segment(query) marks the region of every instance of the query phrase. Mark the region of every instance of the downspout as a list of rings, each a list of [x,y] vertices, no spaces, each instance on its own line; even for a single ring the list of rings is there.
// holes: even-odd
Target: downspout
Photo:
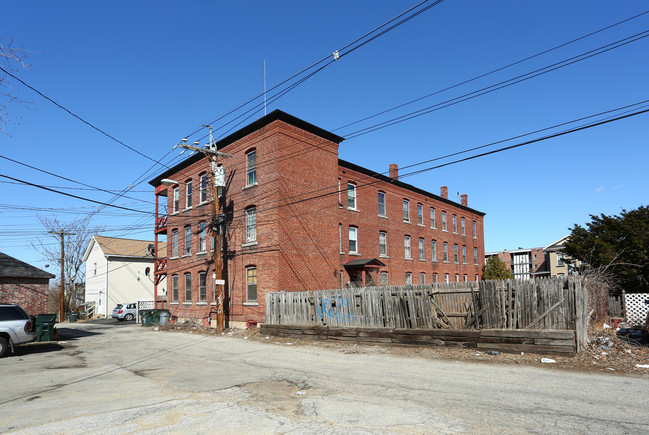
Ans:
[[[108,275],[109,270],[108,269],[109,265],[108,261],[108,257],[109,256],[105,255],[106,262],[105,283],[105,295],[104,314],[107,319],[108,303]]]

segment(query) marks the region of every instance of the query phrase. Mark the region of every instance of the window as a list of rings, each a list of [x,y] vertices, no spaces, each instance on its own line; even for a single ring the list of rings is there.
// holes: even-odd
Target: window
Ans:
[[[357,232],[357,228],[355,227],[350,226],[349,229],[349,252],[350,254],[354,254],[358,253],[358,245]]]
[[[379,216],[385,217],[386,215],[385,194],[384,192],[378,192],[378,212]]]
[[[250,207],[246,209],[246,218],[245,222],[246,228],[246,243],[251,243],[256,242],[256,207]]]
[[[189,180],[186,183],[186,208],[191,208],[192,206],[192,182],[193,181]]]
[[[172,275],[172,301],[177,302],[178,300],[178,275]]]
[[[476,273],[475,278],[476,283],[478,280],[479,282],[479,277]]]
[[[94,263],[94,276],[98,275],[97,274],[97,263]]]
[[[179,230],[176,229],[172,230],[172,257],[178,257],[178,231]]]
[[[253,303],[258,301],[257,296],[257,268],[253,266],[246,268],[246,294],[247,302],[253,302]]]
[[[423,205],[421,204],[417,204],[417,217],[418,225],[422,225],[423,227]]]
[[[409,215],[409,201],[406,199],[404,199],[403,202],[403,220],[406,222],[410,222]]]
[[[342,255],[343,252],[342,245],[342,224],[339,224],[339,251]]]
[[[420,284],[422,285],[426,284],[426,274],[424,273],[420,273]]]
[[[461,219],[461,233],[462,235],[466,235],[465,223],[465,219],[463,216]]]
[[[466,246],[463,245],[462,248],[462,262],[463,264],[467,264],[467,251]]]
[[[436,240],[432,240],[431,243],[431,252],[432,252],[431,256],[431,260],[435,262],[437,262],[437,242]]]
[[[256,170],[256,150],[251,150],[253,151],[248,152],[246,156],[246,185],[249,186],[257,183]]]
[[[406,272],[406,277],[405,284],[408,285],[412,285],[412,273],[410,272]]]
[[[458,245],[456,244],[454,244],[454,263],[458,263],[458,258],[459,254],[458,249]]]
[[[430,212],[431,228],[436,229],[436,219],[435,210],[434,208],[430,208]]]
[[[199,272],[199,301],[201,302],[205,302],[206,300],[206,279],[207,275],[206,272]]]
[[[356,185],[352,183],[348,183],[348,209],[352,209],[355,210],[357,209],[356,196]]]
[[[425,255],[424,242],[424,238],[419,238],[418,241],[418,246],[419,260],[424,261],[425,261]]]
[[[410,236],[405,236],[404,239],[404,245],[405,259],[412,259],[411,256],[411,240]]]
[[[474,265],[478,265],[478,248],[476,247],[474,247]]]
[[[476,223],[476,221],[473,221],[473,238],[477,238]]]
[[[380,285],[383,286],[387,286],[388,284],[388,272],[383,271],[381,272],[380,273]]]
[[[182,255],[191,255],[191,226],[188,226],[184,228],[185,237],[184,238],[184,254]]]
[[[562,254],[558,253],[557,254],[557,265],[558,267],[562,267],[564,265],[563,256]]]
[[[338,197],[339,207],[342,208],[343,206],[341,199],[341,180],[339,177],[338,182]]]
[[[179,187],[177,186],[173,188],[173,204],[172,206],[173,210],[173,214],[174,213],[178,212],[179,206]]]
[[[459,274],[455,274],[455,282],[458,283],[459,283]]]
[[[185,277],[185,301],[190,302],[191,302],[192,298],[191,285],[191,274],[186,272]]]
[[[438,281],[438,275],[437,273],[433,273],[433,282],[435,285]]]
[[[445,242],[443,244],[443,260],[444,262],[448,262],[448,244],[449,243]]]
[[[207,201],[207,174],[203,174],[199,176],[199,199],[200,203],[208,202]]]
[[[444,210],[442,213],[442,229],[443,231],[447,231],[447,226],[446,213]]]
[[[457,217],[456,215],[452,215],[452,221],[453,233],[457,234]]]
[[[445,283],[449,283],[449,274],[447,273],[445,274],[444,275],[444,281]]]
[[[468,282],[468,277],[465,273],[463,276],[463,282],[466,283]]]
[[[202,253],[206,251],[206,233],[207,235],[206,227],[206,223],[205,221],[201,221],[200,223],[199,221],[199,232],[198,237],[199,235],[198,252]]]
[[[385,232],[379,232],[379,256],[382,257],[387,257],[387,233]]]

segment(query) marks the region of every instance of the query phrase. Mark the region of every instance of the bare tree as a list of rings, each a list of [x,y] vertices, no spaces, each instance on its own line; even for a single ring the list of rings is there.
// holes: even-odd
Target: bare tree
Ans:
[[[32,247],[42,255],[43,259],[60,268],[61,263],[60,236],[52,233],[64,232],[74,234],[65,236],[64,269],[65,286],[64,305],[65,311],[71,311],[77,307],[77,299],[83,296],[81,292],[85,281],[85,274],[83,258],[85,251],[92,236],[104,230],[102,226],[90,227],[89,219],[80,219],[69,222],[63,222],[56,218],[38,217],[45,229],[43,236],[35,242],[32,242]],[[58,277],[59,287],[61,277]]]
[[[9,114],[8,107],[11,103],[16,103],[24,105],[29,103],[18,96],[18,89],[13,87],[10,78],[8,74],[24,69],[28,69],[32,66],[25,61],[31,53],[21,48],[13,48],[13,40],[8,40],[4,37],[0,37],[0,69],[0,99],[0,131],[6,135],[6,124],[12,120]]]

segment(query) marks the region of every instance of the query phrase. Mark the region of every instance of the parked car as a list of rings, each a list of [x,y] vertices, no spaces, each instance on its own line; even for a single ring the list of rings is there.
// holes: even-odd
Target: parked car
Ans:
[[[122,321],[124,320],[131,321],[135,319],[137,314],[137,303],[129,303],[127,304],[118,304],[115,308],[112,313],[112,318]]]
[[[21,344],[30,342],[35,340],[36,336],[33,330],[33,321],[29,314],[19,306],[14,304],[3,304],[0,304],[0,357],[4,357],[10,350],[14,352],[14,346]]]

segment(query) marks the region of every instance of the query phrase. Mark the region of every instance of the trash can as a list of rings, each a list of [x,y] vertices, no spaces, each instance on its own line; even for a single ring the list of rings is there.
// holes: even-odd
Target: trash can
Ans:
[[[164,325],[170,322],[170,311],[166,309],[161,309],[159,315],[159,323],[160,325]]]
[[[153,309],[155,310],[151,310],[152,322],[154,324],[159,324],[160,322],[160,314],[161,310],[159,309]]]
[[[141,310],[140,313],[141,325],[144,326],[152,326],[153,324],[153,318],[152,311],[155,311],[153,310]]]
[[[35,341],[38,342],[49,341],[53,340],[54,332],[54,326],[56,322],[57,314],[38,314],[34,320],[36,338]]]
[[[78,321],[79,319],[79,313],[70,313],[68,319],[70,323],[74,323]]]

